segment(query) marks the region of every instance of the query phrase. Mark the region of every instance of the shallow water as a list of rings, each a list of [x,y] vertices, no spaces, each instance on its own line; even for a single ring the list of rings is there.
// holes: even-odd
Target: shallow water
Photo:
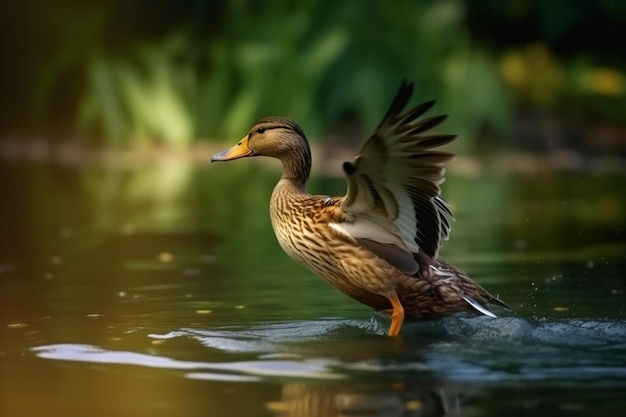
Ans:
[[[11,182],[5,186],[0,213],[4,235],[0,257],[0,415],[79,415],[342,416],[535,415],[623,415],[626,404],[625,208],[626,198],[620,178],[568,175],[516,178],[500,175],[471,178],[450,177],[443,190],[458,216],[450,240],[441,253],[511,305],[513,312],[495,309],[499,319],[459,315],[438,320],[406,323],[401,338],[386,338],[388,319],[345,297],[288,259],[273,240],[266,206],[276,175],[255,165],[197,166],[174,160],[148,166],[79,169],[48,165],[3,164],[0,169]],[[316,177],[310,191],[342,192],[342,181]]]

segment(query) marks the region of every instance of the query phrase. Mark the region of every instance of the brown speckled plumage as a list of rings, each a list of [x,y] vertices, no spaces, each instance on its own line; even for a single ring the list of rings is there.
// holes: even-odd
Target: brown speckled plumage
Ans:
[[[420,120],[420,116],[432,106],[432,102],[423,104],[401,114],[412,93],[412,84],[403,84],[384,119],[353,162],[344,163],[349,192],[343,198],[307,194],[305,187],[310,173],[311,153],[304,132],[294,121],[279,117],[270,117],[257,122],[237,145],[214,156],[213,160],[220,161],[260,155],[278,158],[283,163],[283,173],[271,196],[270,211],[271,220],[278,242],[288,255],[349,296],[375,309],[389,312],[393,318],[389,335],[398,335],[404,318],[434,318],[462,311],[474,311],[493,316],[483,305],[489,303],[504,305],[467,276],[463,271],[448,263],[437,255],[440,243],[448,237],[452,214],[447,204],[440,196],[439,185],[443,180],[443,165],[451,158],[450,154],[432,149],[442,146],[454,139],[452,135],[423,135],[431,128],[445,119],[442,115]]]

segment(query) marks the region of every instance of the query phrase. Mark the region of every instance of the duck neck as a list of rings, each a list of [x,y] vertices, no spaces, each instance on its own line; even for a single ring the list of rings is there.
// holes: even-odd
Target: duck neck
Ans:
[[[287,181],[300,190],[304,191],[311,172],[311,152],[307,143],[304,143],[288,152],[288,157],[281,159],[283,167],[281,179]]]

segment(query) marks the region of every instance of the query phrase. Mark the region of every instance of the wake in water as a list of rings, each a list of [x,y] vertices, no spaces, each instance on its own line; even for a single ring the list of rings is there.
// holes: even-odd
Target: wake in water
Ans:
[[[496,381],[500,382],[529,380],[570,382],[583,380],[612,385],[626,385],[626,321],[593,321],[578,319],[560,322],[544,320],[532,322],[517,318],[499,318],[454,316],[439,320],[408,323],[401,338],[383,337],[387,325],[377,315],[369,321],[331,319],[267,324],[246,328],[199,329],[185,328],[162,334],[147,334],[150,339],[161,341],[192,339],[212,351],[257,355],[257,359],[231,362],[181,361],[167,357],[102,349],[94,346],[69,344],[41,346],[32,349],[37,356],[48,359],[118,364],[181,369],[198,378],[250,378],[288,376],[331,379],[349,377],[361,372],[398,375],[405,372],[437,375],[448,380]]]

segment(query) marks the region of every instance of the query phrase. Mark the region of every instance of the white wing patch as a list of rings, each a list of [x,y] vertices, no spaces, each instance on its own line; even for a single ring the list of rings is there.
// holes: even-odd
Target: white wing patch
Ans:
[[[406,248],[402,240],[395,233],[390,233],[388,229],[373,222],[366,220],[358,220],[350,224],[346,222],[340,224],[334,223],[329,223],[330,227],[339,233],[345,236],[348,236],[354,239],[368,239],[382,244],[393,245],[397,246],[398,248],[406,250]]]

